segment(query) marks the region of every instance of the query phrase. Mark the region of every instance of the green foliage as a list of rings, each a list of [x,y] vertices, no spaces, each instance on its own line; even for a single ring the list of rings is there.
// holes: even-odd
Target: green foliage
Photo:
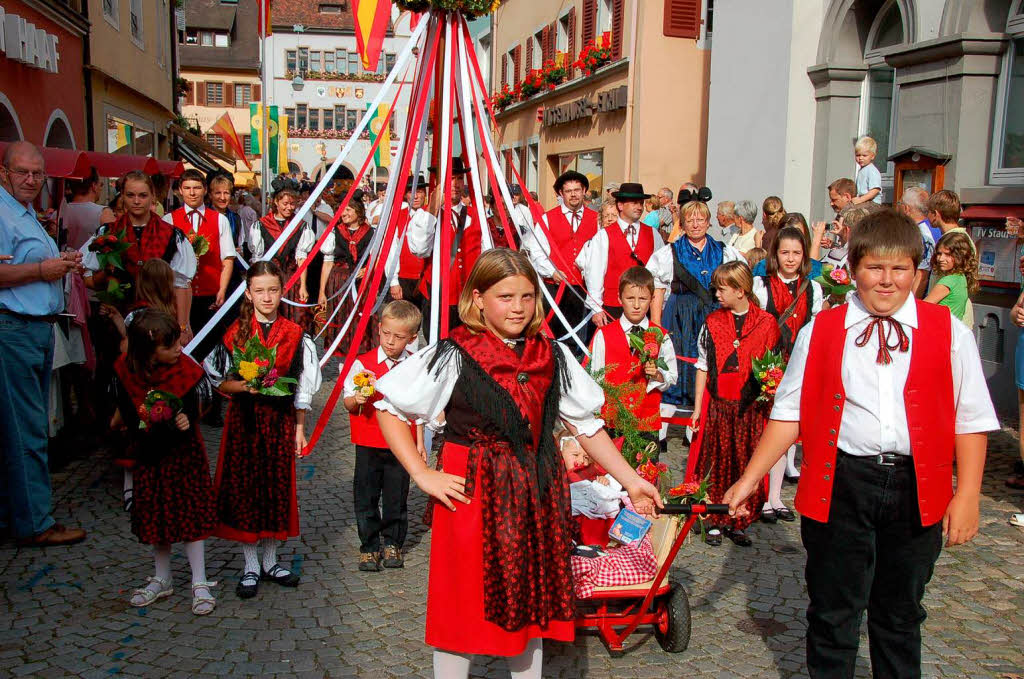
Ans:
[[[612,422],[605,423],[614,428],[624,439],[621,451],[624,458],[635,469],[648,460],[657,452],[657,443],[649,441],[643,437],[639,428],[641,420],[624,405],[624,401],[632,394],[642,391],[642,387],[629,383],[620,385],[610,384],[606,377],[608,370],[615,369],[613,364],[597,370],[587,367],[587,371],[604,391],[606,403],[612,410]]]

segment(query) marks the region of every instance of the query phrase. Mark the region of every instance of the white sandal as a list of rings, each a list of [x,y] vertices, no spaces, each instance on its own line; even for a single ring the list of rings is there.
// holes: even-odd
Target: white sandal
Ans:
[[[208,615],[213,612],[216,606],[216,601],[212,594],[209,596],[200,596],[196,595],[196,590],[206,588],[208,591],[218,583],[214,582],[198,582],[192,584],[193,598],[191,609],[193,613],[198,616]]]
[[[1024,527],[1024,513],[1015,513],[1010,516],[1009,520],[1009,524],[1020,527]]]
[[[174,590],[168,581],[158,577],[152,576],[147,579],[148,584],[154,583],[160,586],[160,591],[154,591],[147,587],[140,588],[133,591],[129,604],[135,607],[144,607],[149,605],[162,598],[168,597],[172,595]]]

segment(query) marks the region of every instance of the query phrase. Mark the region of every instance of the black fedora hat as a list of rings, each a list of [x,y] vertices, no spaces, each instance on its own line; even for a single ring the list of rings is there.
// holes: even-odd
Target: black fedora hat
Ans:
[[[589,191],[589,180],[585,174],[572,170],[568,170],[557,178],[553,187],[556,193],[560,193],[565,184],[571,181],[579,182],[585,191]]]
[[[711,200],[713,196],[711,191],[707,186],[701,187],[695,192],[688,189],[681,190],[678,195],[677,201],[679,205],[684,205],[690,202],[698,201],[699,202],[707,202]]]
[[[645,193],[643,186],[639,183],[631,183],[627,182],[620,185],[618,190],[612,193],[612,197],[617,200],[645,200],[653,195]]]
[[[426,179],[421,176],[419,179],[415,179],[416,189],[427,191],[427,183]],[[413,191],[414,177],[410,177],[407,182],[405,189],[405,193]]]
[[[461,157],[456,156],[452,160],[452,165],[451,170],[453,176],[463,175],[468,173],[468,169],[465,167]],[[435,174],[438,172],[438,168],[434,166],[428,167],[428,171]]]

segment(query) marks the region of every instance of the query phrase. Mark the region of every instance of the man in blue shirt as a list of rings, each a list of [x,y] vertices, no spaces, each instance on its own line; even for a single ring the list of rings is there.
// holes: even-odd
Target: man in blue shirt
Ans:
[[[47,452],[49,391],[54,342],[54,320],[64,308],[62,284],[64,276],[80,267],[81,254],[76,252],[61,255],[55,243],[38,222],[32,204],[45,182],[44,161],[36,147],[28,142],[15,142],[6,149],[0,168],[0,253],[12,255],[10,260],[0,262],[0,403],[0,447],[3,451],[4,468],[0,480],[0,531],[11,533],[22,546],[47,546],[71,544],[85,539],[85,531],[58,525],[51,516],[52,504]]]

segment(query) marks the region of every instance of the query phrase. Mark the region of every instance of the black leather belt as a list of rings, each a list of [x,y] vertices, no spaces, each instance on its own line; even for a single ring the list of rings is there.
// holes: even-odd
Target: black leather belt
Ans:
[[[60,314],[54,314],[42,316],[36,316],[23,314],[6,309],[0,309],[0,314],[10,316],[26,322],[36,322],[55,323],[59,318]]]
[[[911,455],[907,455],[892,453],[886,453],[863,456],[850,454],[841,450],[839,452],[843,457],[850,458],[860,461],[868,461],[881,466],[899,466],[912,464],[913,459]]]

